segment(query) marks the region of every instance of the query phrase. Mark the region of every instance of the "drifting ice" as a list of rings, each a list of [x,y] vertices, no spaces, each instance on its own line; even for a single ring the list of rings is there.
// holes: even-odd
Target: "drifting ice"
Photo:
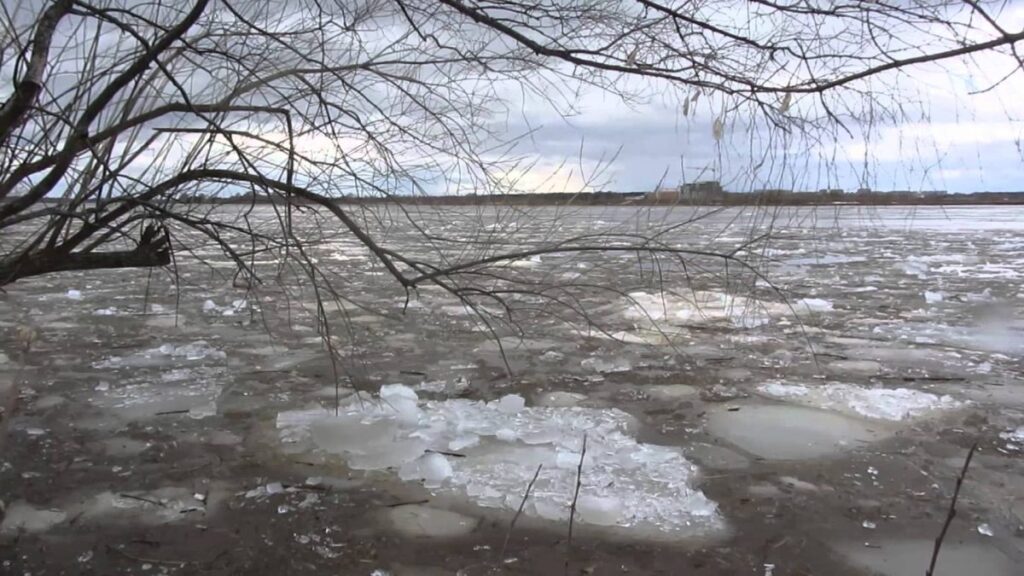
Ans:
[[[867,388],[853,385],[834,383],[817,386],[771,382],[758,387],[758,391],[770,396],[797,400],[799,403],[815,407],[854,413],[860,416],[881,420],[898,421],[920,416],[932,411],[954,409],[962,404],[947,395],[939,396],[924,392],[903,388],[890,389],[882,388]]]
[[[538,466],[542,466],[523,513],[551,520],[567,520],[574,491],[584,434],[587,438],[578,506],[578,521],[597,525],[650,528],[671,533],[696,524],[718,526],[717,506],[690,485],[697,471],[678,448],[639,443],[629,433],[635,422],[627,413],[614,409],[526,406],[523,397],[513,394],[488,403],[463,399],[422,402],[411,388],[396,384],[382,386],[379,400],[350,401],[336,417],[322,409],[281,412],[276,423],[284,442],[300,442],[310,439],[319,449],[343,456],[352,469],[396,468],[402,480],[421,480],[431,490],[461,495],[481,506],[516,510]],[[449,457],[445,453],[456,452],[463,457]]]

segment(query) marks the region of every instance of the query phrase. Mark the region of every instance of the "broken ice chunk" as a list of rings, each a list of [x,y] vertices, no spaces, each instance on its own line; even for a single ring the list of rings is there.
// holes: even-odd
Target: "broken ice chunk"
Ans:
[[[423,480],[425,486],[429,488],[440,486],[445,479],[452,475],[453,471],[452,467],[445,456],[437,453],[427,453],[414,461],[405,463],[399,470],[399,477],[403,480]]]
[[[3,521],[0,525],[0,534],[15,534],[22,531],[29,532],[42,532],[66,520],[66,513],[60,510],[52,510],[38,509],[24,501],[16,501],[7,508]]]
[[[833,310],[833,306],[832,303],[826,300],[818,298],[805,298],[797,301],[797,310],[805,309],[810,312],[829,312]]]
[[[517,394],[510,394],[505,396],[504,396],[495,402],[497,409],[501,412],[507,414],[514,414],[525,408],[525,399],[521,396]]]
[[[580,495],[577,502],[577,511],[584,522],[605,526],[612,526],[618,524],[623,512],[622,503],[619,499],[612,497],[604,497],[589,495]]]
[[[632,366],[628,359],[616,359],[608,360],[600,358],[591,357],[581,361],[581,367],[586,368],[601,373],[606,373],[625,372],[631,370]]]
[[[457,436],[449,442],[448,447],[450,450],[457,451],[466,448],[478,445],[480,441],[479,435],[474,434],[465,434]]]
[[[556,466],[561,469],[569,469],[578,467],[580,459],[580,453],[576,452],[560,451],[556,454]]]
[[[516,432],[508,428],[503,428],[495,431],[495,437],[499,440],[506,442],[515,442],[517,438]]]
[[[380,420],[364,423],[356,416],[344,416],[338,417],[328,417],[313,422],[310,429],[313,440],[320,448],[332,453],[349,455],[349,465],[356,470],[380,469],[400,465],[418,458],[429,445],[422,440],[402,435],[396,422],[391,420]]]
[[[79,290],[73,289],[69,289],[66,293],[66,298],[74,300],[82,300],[82,294]]]
[[[409,387],[401,384],[391,384],[382,386],[380,390],[380,397],[386,407],[393,411],[398,421],[403,423],[412,424],[418,422],[421,415],[416,392]]]
[[[569,507],[565,505],[561,505],[547,498],[542,499],[536,499],[534,502],[534,510],[538,516],[546,520],[559,521],[568,519],[569,513]]]

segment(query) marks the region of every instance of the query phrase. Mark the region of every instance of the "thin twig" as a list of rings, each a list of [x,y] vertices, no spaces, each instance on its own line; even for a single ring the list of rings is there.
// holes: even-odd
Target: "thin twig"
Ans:
[[[166,560],[162,559],[137,556],[119,548],[108,544],[106,547],[107,551],[115,552],[128,559],[139,562],[177,566],[182,567],[188,564],[190,562],[183,560]]]
[[[147,498],[126,493],[120,493],[119,497],[135,500],[154,505],[162,507],[166,507],[166,505],[159,501]]]
[[[420,505],[425,504],[431,501],[428,499],[422,499],[418,500],[406,501],[401,501],[385,505],[389,508],[394,508],[413,505]]]
[[[940,533],[936,539],[929,567],[925,576],[933,576],[936,563],[939,553],[948,529],[950,525],[957,513],[956,506],[961,487],[965,478],[974,453],[978,446],[976,442],[970,449],[967,455],[961,472],[957,479],[949,510]]]
[[[570,509],[570,514],[568,530],[567,549],[564,570],[565,575],[568,576],[572,546],[574,521],[581,484],[582,467],[586,453],[587,439],[587,435],[584,433],[581,452],[577,470],[576,482],[574,494]]]
[[[505,557],[506,550],[513,530],[516,523],[523,511],[525,504],[542,468],[543,464],[539,464],[532,478],[528,484],[517,511],[511,521],[503,543],[499,558],[503,560]]]

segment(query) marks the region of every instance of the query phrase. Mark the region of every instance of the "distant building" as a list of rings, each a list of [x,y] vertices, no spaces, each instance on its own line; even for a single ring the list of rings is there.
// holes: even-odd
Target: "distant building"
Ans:
[[[647,194],[646,199],[659,203],[684,203],[691,204],[720,203],[725,197],[725,192],[719,181],[697,181],[699,182],[688,183],[675,187],[665,187]]]
[[[719,181],[699,181],[685,184],[680,187],[680,197],[682,201],[693,203],[701,203],[717,201],[721,200],[724,194],[724,190]]]
[[[653,192],[646,194],[645,199],[659,203],[675,203],[679,202],[680,196],[680,187],[662,187]]]

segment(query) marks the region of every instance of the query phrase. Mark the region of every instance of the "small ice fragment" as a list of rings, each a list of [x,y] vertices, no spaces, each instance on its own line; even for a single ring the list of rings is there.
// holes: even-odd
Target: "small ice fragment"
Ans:
[[[278,514],[285,514],[291,511],[292,509],[289,505],[282,505],[284,504],[278,506],[277,511]]]
[[[577,510],[582,520],[589,523],[605,526],[611,526],[616,525],[623,511],[621,501],[613,497],[603,497],[588,495],[581,495],[578,499],[577,506]]]
[[[606,373],[625,372],[632,369],[631,363],[625,359],[608,360],[600,358],[590,357],[580,362],[581,367],[600,373]]]
[[[568,506],[563,506],[549,499],[539,499],[534,502],[534,506],[537,516],[547,520],[558,521],[568,519],[569,514],[569,510]]]
[[[539,359],[546,362],[558,362],[564,359],[564,355],[561,353],[553,350],[549,350],[540,355]]]
[[[498,411],[507,414],[514,414],[525,408],[525,399],[521,396],[517,394],[509,394],[499,399],[496,403]]]
[[[1005,440],[1013,442],[1017,442],[1024,443],[1024,426],[1021,426],[1016,429],[1001,433],[1000,432],[1000,437]]]
[[[495,437],[499,440],[506,442],[512,442],[516,441],[517,437],[516,432],[508,428],[503,428],[495,431]]]
[[[773,576],[774,574],[775,564],[768,563],[764,563],[764,576]]]
[[[818,298],[805,298],[797,301],[797,310],[805,309],[811,312],[828,312],[833,311],[833,304],[826,300]]]
[[[82,300],[82,294],[79,290],[73,289],[69,289],[66,294],[66,298],[74,300]]]
[[[202,308],[204,313],[210,313],[215,311],[220,307],[213,301],[208,299],[204,301]]]
[[[305,509],[311,507],[319,502],[320,498],[319,494],[308,492],[305,496],[302,502],[299,503],[298,508]]]
[[[985,536],[989,536],[990,537],[995,535],[990,525],[986,523],[984,523],[977,526],[977,532]]]
[[[39,428],[28,428],[24,430],[28,435],[33,436],[40,436],[45,434],[47,432],[43,429]]]
[[[924,291],[924,298],[927,304],[931,304],[943,302],[944,298],[944,294],[939,291]]]
[[[95,391],[108,391],[110,387],[110,386],[109,382],[104,381],[100,381],[95,387]]]
[[[268,495],[269,494],[275,494],[283,492],[284,488],[281,482],[273,482],[267,484],[265,488]]]
[[[457,436],[449,442],[448,447],[451,450],[456,451],[477,445],[480,441],[479,435],[473,434],[463,434]]]
[[[217,415],[217,407],[216,402],[210,402],[191,408],[188,413],[189,417],[193,419],[202,419],[208,417]]]
[[[874,522],[868,520],[864,520],[862,523],[862,527],[866,529],[873,530],[877,528],[877,524]]]
[[[556,467],[563,469],[568,469],[577,468],[580,460],[580,453],[574,452],[559,451],[556,456]]]
[[[399,469],[399,477],[403,480],[423,480],[426,487],[438,487],[447,478],[452,475],[453,471],[452,467],[445,456],[435,453],[427,453],[416,460],[405,464]]]
[[[91,560],[93,556],[93,550],[89,550],[79,555],[77,559],[79,563],[87,563]]]
[[[409,399],[415,401],[419,399],[415,391],[411,388],[403,384],[387,384],[380,387],[379,394],[381,398],[389,400],[401,398]]]
[[[193,496],[194,499],[200,502],[205,502],[207,497],[206,494],[197,492]]]
[[[418,397],[415,391],[411,388],[402,384],[391,384],[382,386],[379,393],[380,397],[387,408],[394,412],[398,421],[403,423],[412,424],[417,423],[421,415],[421,411],[418,405]]]

